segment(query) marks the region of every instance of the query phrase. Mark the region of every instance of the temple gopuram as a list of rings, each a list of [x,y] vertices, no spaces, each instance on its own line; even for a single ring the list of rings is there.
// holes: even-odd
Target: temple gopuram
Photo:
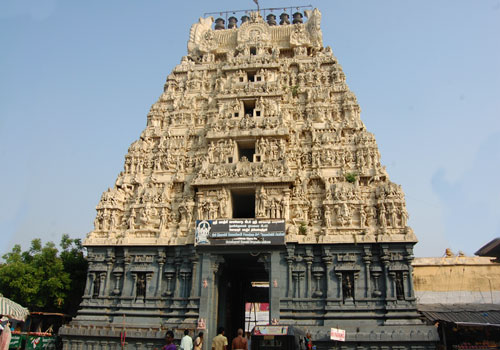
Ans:
[[[345,330],[346,341],[336,344],[344,349],[397,350],[434,349],[438,336],[435,327],[424,325],[418,315],[412,277],[413,246],[418,242],[407,222],[408,217],[402,187],[390,181],[379,154],[374,135],[363,124],[357,99],[347,86],[345,76],[330,47],[323,47],[319,9],[263,18],[258,10],[239,19],[202,18],[190,28],[187,54],[167,77],[163,92],[147,116],[147,126],[131,145],[114,186],[101,195],[93,228],[84,241],[88,254],[89,267],[86,287],[78,315],[60,331],[65,349],[154,349],[164,344],[165,331],[173,329],[179,337],[184,329],[205,333],[204,350],[208,350],[218,326],[224,326],[230,340],[245,323],[245,303],[269,303],[269,325],[298,327],[310,332],[318,350],[336,347],[330,336],[332,328]]]

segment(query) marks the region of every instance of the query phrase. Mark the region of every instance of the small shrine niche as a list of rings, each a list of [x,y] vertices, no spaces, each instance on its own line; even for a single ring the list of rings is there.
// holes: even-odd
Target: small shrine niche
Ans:
[[[143,301],[145,301],[144,300],[146,296],[146,274],[144,273],[137,273],[136,290],[136,300]]]

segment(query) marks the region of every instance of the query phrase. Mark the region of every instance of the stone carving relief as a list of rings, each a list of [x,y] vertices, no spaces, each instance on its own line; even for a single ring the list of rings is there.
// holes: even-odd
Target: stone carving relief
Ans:
[[[93,230],[85,240],[88,245],[141,244],[180,245],[193,243],[194,222],[198,219],[231,218],[232,211],[231,189],[243,186],[255,193],[255,218],[286,218],[288,242],[317,243],[415,241],[415,236],[409,226],[402,187],[392,183],[380,161],[380,156],[374,136],[368,132],[360,117],[361,111],[356,97],[345,84],[345,76],[330,47],[323,48],[320,27],[321,13],[316,9],[304,12],[308,21],[293,24],[269,25],[255,12],[238,28],[213,30],[213,18],[202,18],[191,28],[187,54],[167,77],[163,92],[148,112],[146,128],[129,148],[125,158],[123,171],[119,174],[114,187],[104,192],[99,202]]]

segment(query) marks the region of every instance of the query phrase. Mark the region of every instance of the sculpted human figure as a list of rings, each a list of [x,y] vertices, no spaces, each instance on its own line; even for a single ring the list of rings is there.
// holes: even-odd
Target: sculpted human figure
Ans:
[[[401,223],[401,227],[405,228],[407,225],[408,214],[404,207],[402,207],[402,206],[398,208],[399,216],[400,214]]]
[[[327,228],[331,227],[332,225],[332,212],[329,206],[326,206],[325,211],[324,209],[324,214],[325,224]]]
[[[135,218],[136,214],[135,209],[132,209],[130,215],[129,214],[128,224],[128,228],[132,230],[135,229]]]
[[[360,208],[360,227],[363,228],[365,227],[367,217],[366,212],[363,205],[361,205]]]
[[[387,226],[386,215],[386,210],[384,204],[380,204],[379,215],[379,222],[380,226],[384,228]]]

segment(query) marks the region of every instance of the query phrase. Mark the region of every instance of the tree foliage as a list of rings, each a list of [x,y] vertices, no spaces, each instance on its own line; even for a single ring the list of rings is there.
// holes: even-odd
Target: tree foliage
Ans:
[[[43,245],[40,239],[32,240],[30,248],[23,252],[19,245],[15,245],[11,252],[2,256],[6,263],[0,264],[0,293],[24,306],[28,307],[32,311],[56,311],[71,314],[75,313],[82,297],[87,269],[87,263],[84,256],[82,244],[80,239],[72,239],[67,235],[63,235],[60,243],[61,253],[53,242],[49,242]]]

